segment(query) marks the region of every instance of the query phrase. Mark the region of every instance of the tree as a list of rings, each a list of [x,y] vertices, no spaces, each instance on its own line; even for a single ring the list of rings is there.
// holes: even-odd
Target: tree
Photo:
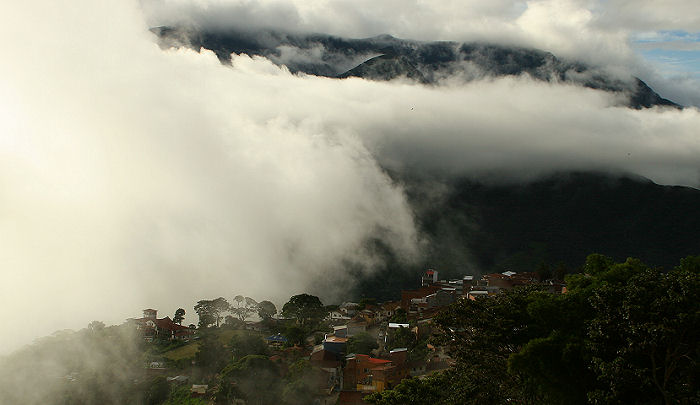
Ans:
[[[252,334],[242,333],[238,333],[231,338],[229,345],[235,359],[239,359],[249,355],[268,355],[269,349],[267,345],[260,336]]]
[[[347,344],[347,349],[348,353],[367,354],[371,354],[372,349],[376,349],[379,347],[375,338],[369,334],[365,332],[361,332],[349,338]]]
[[[282,396],[285,405],[305,405],[314,403],[314,399],[318,394],[318,383],[324,376],[320,375],[321,371],[312,367],[308,359],[304,358],[296,361],[289,366],[285,379],[286,384],[283,389]]]
[[[185,315],[185,310],[182,308],[178,308],[175,312],[173,319],[173,322],[177,324],[181,325]]]
[[[644,404],[661,403],[700,403],[700,393],[697,389],[700,359],[700,275],[693,264],[693,257],[684,259],[679,267],[665,274],[650,268],[631,277],[627,283],[618,286],[602,285],[590,299],[597,314],[590,324],[589,333],[593,355],[593,367],[604,386],[592,394],[596,400],[611,403],[619,402]]]
[[[98,321],[93,321],[88,324],[88,325],[87,329],[91,332],[95,333],[104,330],[105,326],[104,322]]]
[[[688,257],[673,271],[666,273],[649,267],[633,257],[619,264],[604,255],[589,255],[583,268],[585,274],[567,275],[568,294],[554,295],[534,286],[510,290],[486,299],[458,301],[433,319],[442,333],[435,339],[435,343],[446,347],[457,363],[453,369],[432,375],[433,383],[405,381],[395,388],[372,396],[368,400],[375,404],[453,404],[528,403],[565,404],[608,403],[671,404],[700,403],[699,380],[700,349],[697,344],[700,339],[700,257]]]
[[[307,335],[306,331],[303,327],[293,324],[288,326],[285,330],[284,334],[290,344],[299,345],[303,345],[305,339]]]
[[[269,319],[277,313],[276,306],[271,301],[265,300],[259,303],[257,307],[257,312],[261,319],[265,320]]]
[[[241,295],[239,295],[234,298],[235,306],[231,305],[231,313],[235,315],[240,321],[244,321],[251,315],[255,313],[258,307],[258,303],[253,299],[249,297],[244,297]]]
[[[216,327],[219,327],[220,322],[225,312],[229,311],[230,305],[222,296],[213,300],[200,300],[194,307],[195,312],[199,315],[199,328],[205,328],[210,326],[214,323]]]
[[[147,405],[155,405],[163,403],[169,396],[170,392],[170,386],[164,376],[157,376],[150,379],[147,383],[145,389],[145,399]]]
[[[230,356],[227,356],[227,351],[215,335],[208,334],[202,338],[197,352],[195,355],[195,361],[198,366],[212,373],[216,373],[222,369],[227,363]]]
[[[282,316],[295,318],[299,324],[304,325],[311,323],[317,323],[326,315],[324,307],[322,303],[318,297],[304,293],[302,294],[292,296],[288,302],[282,307]]]
[[[219,380],[218,389],[215,395],[215,403],[220,404],[227,404],[238,398],[245,399],[247,404],[271,404],[280,403],[280,380],[278,367],[267,356],[249,355],[229,364],[221,373]]]
[[[422,379],[412,378],[404,379],[394,388],[365,397],[365,401],[377,405],[443,405],[466,404],[476,404],[480,402],[473,402],[474,394],[479,388],[476,384],[469,380],[468,375],[461,370],[453,369],[432,374]],[[496,403],[487,398],[483,403],[489,404]]]

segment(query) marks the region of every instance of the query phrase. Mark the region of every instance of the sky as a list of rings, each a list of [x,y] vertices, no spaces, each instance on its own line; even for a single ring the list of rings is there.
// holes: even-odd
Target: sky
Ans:
[[[197,323],[192,308],[197,300],[244,295],[282,305],[291,295],[303,292],[319,294],[327,304],[341,299],[348,280],[340,264],[353,262],[370,272],[382,263],[363,247],[368,237],[379,237],[408,262],[420,257],[422,241],[402,187],[390,179],[383,169],[421,168],[471,176],[494,175],[504,179],[527,179],[559,170],[605,170],[643,175],[661,184],[700,186],[700,82],[697,56],[700,27],[700,3],[689,1],[442,1],[346,0],[290,1],[148,1],[44,1],[7,3],[0,14],[1,53],[0,76],[0,302],[5,325],[19,325],[4,336],[4,352],[61,329],[81,329],[94,319],[116,325],[150,307],[171,316],[179,306],[188,312],[186,323]],[[578,59],[620,77],[639,76],[661,94],[689,108],[633,110],[619,106],[621,96],[559,83],[541,83],[522,76],[427,88],[410,82],[378,82],[297,76],[260,57],[233,56],[232,66],[222,66],[212,52],[159,48],[148,27],[182,22],[205,28],[264,27],[362,38],[385,33],[417,40],[485,41],[541,48],[562,57]]]

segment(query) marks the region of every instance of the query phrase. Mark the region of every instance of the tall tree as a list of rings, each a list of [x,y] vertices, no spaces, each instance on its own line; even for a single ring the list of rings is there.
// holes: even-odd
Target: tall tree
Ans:
[[[229,364],[221,373],[219,379],[218,389],[215,395],[215,403],[220,404],[228,404],[239,398],[244,399],[247,404],[258,405],[280,403],[280,391],[281,387],[278,366],[266,356],[254,355],[249,355]]]
[[[304,293],[302,294],[292,296],[288,302],[283,306],[282,311],[283,316],[288,317],[295,318],[299,324],[304,325],[311,323],[315,323],[319,321],[325,316],[326,312],[322,303],[318,297]]]
[[[225,312],[229,311],[230,307],[229,303],[222,297],[220,297],[213,300],[200,300],[194,307],[195,312],[199,315],[199,328],[205,328],[210,326],[214,323],[216,327],[219,327],[220,322]]]
[[[229,343],[229,347],[235,359],[240,359],[249,355],[268,355],[269,349],[264,340],[259,335],[244,333],[240,334],[236,333],[231,339]]]
[[[347,349],[348,353],[365,354],[371,354],[371,351],[379,347],[376,339],[368,333],[364,332],[361,332],[349,338],[347,344]]]
[[[257,312],[260,317],[264,320],[269,319],[277,313],[276,306],[271,301],[265,300],[259,303],[257,308]]]
[[[201,339],[197,353],[195,355],[195,361],[198,366],[212,373],[217,373],[225,366],[230,358],[230,355],[222,344],[215,335],[207,334]]]
[[[241,295],[237,295],[234,299],[235,305],[231,305],[230,311],[234,315],[241,321],[245,321],[246,319],[257,311],[258,307],[258,303],[253,299],[249,297],[245,297]]]
[[[684,403],[700,403],[700,392],[698,386],[700,369],[700,273],[692,267],[693,258],[686,258],[676,270],[666,273],[648,269],[632,277],[625,284],[614,286],[606,284],[597,289],[591,300],[596,314],[590,326],[589,333],[593,355],[593,367],[603,385],[592,397],[599,401],[609,403],[667,404]]]
[[[184,309],[182,308],[178,308],[175,312],[173,319],[173,322],[177,324],[181,325],[185,315],[186,314]]]

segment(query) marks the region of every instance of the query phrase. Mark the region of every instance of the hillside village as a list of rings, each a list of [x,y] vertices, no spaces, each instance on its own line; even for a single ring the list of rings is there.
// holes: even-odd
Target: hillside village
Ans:
[[[225,322],[217,326],[202,324],[200,315],[200,327],[179,325],[169,317],[158,318],[156,309],[145,309],[141,318],[129,319],[128,323],[134,326],[143,340],[152,344],[174,342],[177,347],[152,358],[145,366],[149,376],[164,376],[170,384],[187,386],[192,397],[208,401],[221,400],[221,379],[202,371],[200,354],[205,346],[201,341],[215,334],[224,345],[223,355],[231,358],[231,337],[243,335],[265,342],[266,348],[250,354],[264,353],[277,369],[277,379],[288,373],[290,365],[299,360],[308,362],[307,374],[314,375],[310,382],[306,379],[307,397],[317,404],[336,404],[345,405],[366,404],[363,397],[395,387],[404,379],[411,377],[422,378],[434,372],[452,367],[455,363],[445,348],[434,343],[432,338],[439,332],[433,325],[433,318],[442,310],[456,301],[485,299],[519,286],[535,285],[552,293],[559,294],[566,291],[565,283],[557,280],[541,280],[536,273],[521,273],[509,272],[488,274],[478,279],[469,274],[459,279],[441,280],[437,270],[427,270],[420,278],[415,289],[400,291],[401,300],[378,303],[371,299],[322,307],[321,316],[311,329],[296,327],[305,320],[288,316],[287,305],[278,313],[259,316],[260,320],[252,321],[246,317],[253,309],[237,319],[228,315]],[[245,404],[245,395],[234,396],[227,399],[233,403]],[[251,298],[243,298],[251,308],[256,304]],[[295,297],[313,297],[304,294]]]
[[[381,302],[368,298],[326,306],[316,295],[295,294],[279,310],[273,303],[239,295],[228,301],[222,297],[200,300],[193,306],[199,324],[183,325],[186,310],[179,307],[171,316],[151,307],[120,325],[107,326],[96,320],[80,331],[60,330],[0,360],[0,403],[38,405],[200,405],[257,404],[294,405],[369,404],[373,405],[532,404],[696,404],[700,398],[698,374],[700,330],[700,256],[688,256],[671,270],[650,267],[634,257],[619,263],[604,255],[591,254],[576,274],[566,274],[566,282],[538,276],[547,272],[523,273],[505,272],[443,280],[435,269],[416,275],[415,288],[396,292],[396,301]]]

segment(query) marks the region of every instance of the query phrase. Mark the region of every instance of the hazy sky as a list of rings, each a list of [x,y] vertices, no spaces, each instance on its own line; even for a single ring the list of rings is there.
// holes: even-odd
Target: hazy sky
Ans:
[[[409,261],[420,254],[420,239],[400,185],[393,184],[380,167],[415,167],[467,175],[494,174],[514,178],[570,169],[627,171],[666,184],[700,185],[700,113],[697,108],[633,110],[619,107],[617,96],[571,86],[536,82],[525,78],[505,78],[437,88],[399,82],[389,83],[296,76],[261,58],[234,57],[232,67],[222,66],[211,52],[159,49],[148,26],[185,21],[205,27],[262,26],[363,37],[386,33],[410,39],[483,40],[539,47],[561,56],[580,59],[620,75],[638,74],[664,96],[687,105],[700,105],[697,56],[700,7],[695,1],[363,1],[146,1],[47,0],[3,5],[0,17],[0,150],[0,306],[6,326],[18,325],[4,336],[5,351],[62,328],[81,328],[94,319],[116,324],[150,306],[170,317],[179,306],[188,310],[187,323],[196,322],[192,307],[198,299],[245,294],[259,300],[271,299],[280,304],[319,279],[330,287],[316,293],[332,298],[343,289],[340,261],[361,262],[370,272],[375,260],[362,249],[366,237],[379,236]]]

